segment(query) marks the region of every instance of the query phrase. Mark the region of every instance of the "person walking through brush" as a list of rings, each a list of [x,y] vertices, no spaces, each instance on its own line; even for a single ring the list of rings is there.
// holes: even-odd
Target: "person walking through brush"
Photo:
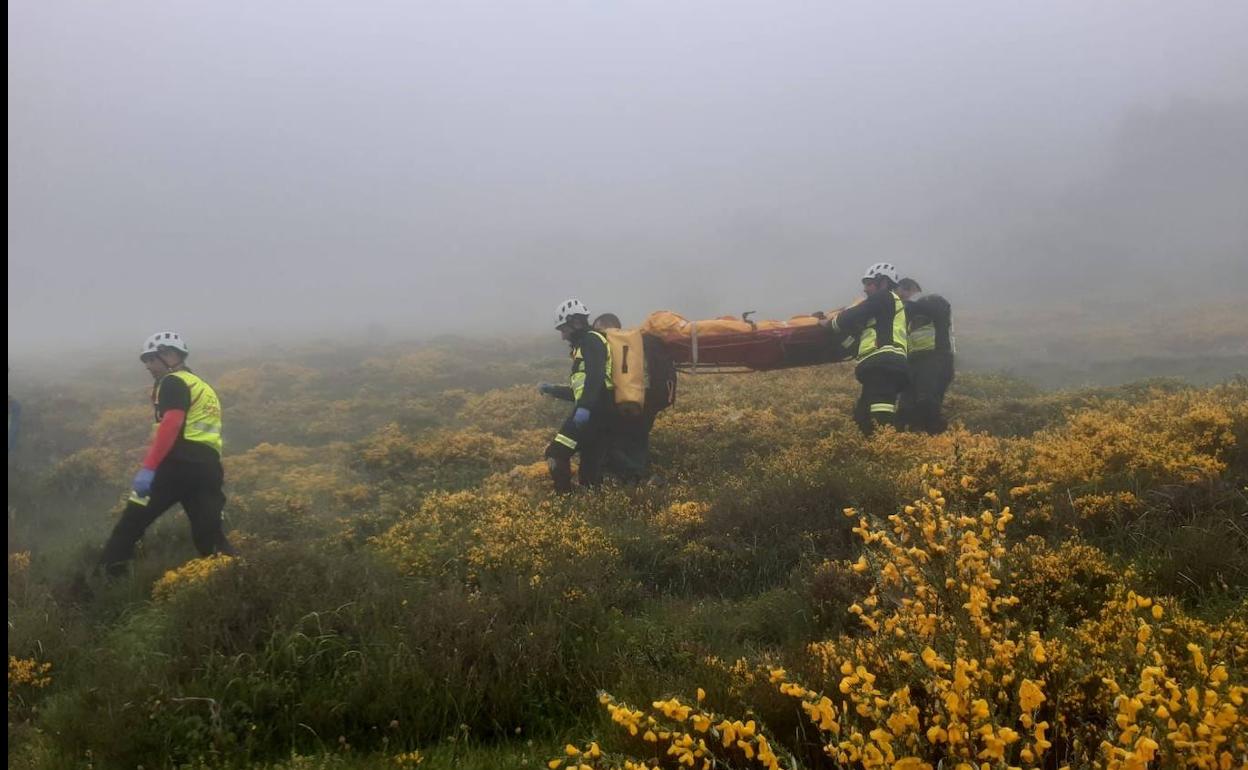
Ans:
[[[174,504],[181,504],[190,522],[192,539],[201,556],[236,553],[223,530],[222,512],[226,499],[223,491],[222,444],[222,412],[216,392],[185,365],[190,350],[177,332],[160,332],[149,337],[142,348],[140,359],[155,381],[152,397],[156,426],[151,445],[132,483],[132,495],[103,549],[98,566],[112,575],[123,573],[147,527]]]
[[[889,263],[877,263],[868,268],[862,279],[864,301],[819,322],[825,328],[859,336],[855,374],[862,387],[861,395],[854,409],[854,418],[864,435],[871,435],[876,425],[895,425],[898,398],[908,385],[907,340],[906,317],[903,301],[896,292],[899,280],[897,268]]]
[[[618,478],[621,482],[633,484],[642,482],[649,474],[649,436],[658,413],[654,405],[647,402],[640,414],[631,414],[617,408],[612,423],[608,428],[604,467],[606,472]],[[604,313],[593,320],[592,328],[605,334],[609,330],[622,330],[622,324],[618,316],[612,313]]]
[[[546,450],[545,455],[555,490],[560,493],[572,491],[571,457],[580,453],[578,480],[582,486],[591,487],[601,483],[603,462],[607,448],[607,436],[614,417],[614,401],[610,347],[603,333],[590,328],[588,308],[578,299],[570,299],[557,306],[556,328],[570,347],[572,362],[569,387],[542,385],[542,392],[558,397],[571,395],[573,409]]]
[[[954,358],[956,350],[952,324],[950,303],[940,295],[922,293],[921,286],[913,278],[904,278],[899,283],[897,293],[905,304],[908,323],[908,363],[910,371],[910,385],[902,395],[898,415],[898,426],[904,429],[924,431],[934,435],[946,431],[947,422],[942,412],[946,392],[954,377]]]
[[[603,471],[626,484],[650,483],[661,484],[664,480],[651,473],[649,438],[658,414],[674,403],[676,390],[676,369],[660,338],[647,335],[641,337],[645,391],[643,407],[639,410],[623,409],[618,402],[621,384],[619,377],[628,375],[627,363],[630,359],[629,347],[612,338],[612,332],[623,329],[619,316],[605,312],[594,319],[590,329],[602,333],[606,338],[612,364],[616,398],[611,423],[606,427]],[[543,382],[539,387],[539,393],[569,402],[574,400],[572,388]]]

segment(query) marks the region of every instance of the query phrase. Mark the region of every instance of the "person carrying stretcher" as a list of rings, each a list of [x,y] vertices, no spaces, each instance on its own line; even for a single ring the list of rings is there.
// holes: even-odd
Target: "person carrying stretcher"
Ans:
[[[854,418],[865,435],[871,435],[876,425],[895,425],[898,400],[909,382],[906,312],[903,302],[896,292],[899,281],[898,270],[891,263],[877,263],[868,268],[862,279],[865,301],[818,322],[835,332],[855,334],[859,337],[855,374],[862,387],[862,392],[854,410]]]
[[[899,402],[898,427],[904,430],[920,430],[934,435],[946,431],[947,422],[942,412],[943,403],[948,388],[954,377],[954,360],[956,348],[953,331],[951,305],[944,297],[934,294],[923,294],[921,286],[913,278],[902,278],[897,292],[905,304],[908,321],[908,360],[911,382]]]
[[[602,466],[607,447],[607,437],[615,412],[611,353],[605,335],[590,328],[588,308],[578,299],[570,299],[557,306],[556,328],[571,348],[572,366],[568,388],[551,386],[550,391],[543,385],[543,391],[555,396],[570,395],[573,409],[544,453],[556,492],[572,491],[571,457],[580,453],[578,479],[580,484],[589,488],[602,482]]]

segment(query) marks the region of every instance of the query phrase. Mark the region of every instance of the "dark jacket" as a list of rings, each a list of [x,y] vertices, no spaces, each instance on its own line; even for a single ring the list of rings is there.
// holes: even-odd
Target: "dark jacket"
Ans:
[[[939,295],[923,295],[917,300],[905,302],[908,320],[908,327],[912,336],[910,355],[922,354],[933,350],[942,353],[951,354],[956,350],[952,332],[951,305],[946,299]],[[934,334],[934,347],[914,344],[915,332],[924,333],[923,327],[931,325]]]
[[[606,369],[608,358],[608,351],[601,335],[590,330],[584,330],[571,340],[573,347],[573,356],[572,375],[576,374],[580,366],[584,367],[585,378],[583,391],[576,403],[576,408],[585,408],[593,411],[602,406],[602,399],[613,397],[606,384]],[[580,358],[575,357],[578,349],[580,353]]]
[[[839,313],[829,326],[834,330],[859,337],[858,369],[881,367],[906,371],[906,352],[907,340],[901,333],[905,328],[904,307],[899,311],[898,307],[899,299],[893,291],[880,291],[866,297],[864,301]],[[898,312],[904,313],[898,324]]]

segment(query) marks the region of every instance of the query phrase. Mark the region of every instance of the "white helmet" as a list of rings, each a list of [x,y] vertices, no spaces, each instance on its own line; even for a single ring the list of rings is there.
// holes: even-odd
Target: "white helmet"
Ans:
[[[145,342],[140,354],[141,359],[146,355],[158,352],[159,348],[168,347],[180,351],[184,356],[189,355],[189,350],[185,342],[178,333],[167,331],[153,334]]]
[[[563,326],[571,316],[578,315],[582,315],[588,317],[590,310],[578,299],[573,298],[560,303],[556,312],[556,328]]]
[[[894,284],[900,283],[900,277],[898,271],[894,265],[890,263],[876,263],[869,267],[863,275],[863,280],[868,280],[882,276],[888,278]]]

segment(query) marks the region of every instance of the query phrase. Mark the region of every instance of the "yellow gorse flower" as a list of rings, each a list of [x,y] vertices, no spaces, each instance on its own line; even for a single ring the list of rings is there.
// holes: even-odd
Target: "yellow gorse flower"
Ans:
[[[167,571],[153,586],[153,598],[157,600],[167,600],[186,587],[204,583],[236,562],[235,557],[222,554],[216,554],[211,556],[194,559],[175,569]]]
[[[48,686],[52,680],[50,673],[52,669],[52,664],[48,662],[41,662],[32,658],[28,659],[20,658],[10,655],[9,660],[8,682],[10,693],[17,687],[27,686],[35,688],[42,688]]]
[[[1177,654],[1170,642],[1175,623],[1186,624],[1195,639],[1236,640],[1241,653],[1248,652],[1248,628],[1242,623],[1217,632],[1181,616],[1169,618],[1155,599],[1131,594],[1104,607],[1102,616],[1089,618],[1067,638],[1046,638],[1018,621],[1019,598],[1004,588],[1016,584],[1043,596],[1048,579],[1060,582],[1073,564],[1111,583],[1122,577],[1085,545],[1065,556],[1034,547],[1012,552],[1054,573],[1037,580],[1031,575],[1006,573],[1006,540],[1015,516],[1008,507],[966,513],[949,502],[958,496],[941,486],[941,477],[930,473],[922,482],[923,495],[881,522],[857,509],[849,510],[865,552],[848,565],[848,573],[873,576],[874,585],[847,609],[864,627],[863,635],[810,644],[809,655],[826,674],[827,692],[775,665],[755,675],[738,663],[729,670],[743,681],[765,681],[798,704],[834,763],[869,768],[932,768],[943,757],[946,767],[982,769],[1036,767],[1047,761],[1057,736],[1082,764],[1108,770],[1143,770],[1160,756],[1181,755],[1188,767],[1221,768],[1248,749],[1248,713],[1242,710],[1247,692],[1224,663],[1210,664],[1205,646],[1192,641]],[[675,698],[653,703],[659,719],[671,720],[669,728],[646,735],[681,766],[709,758],[696,753],[702,745],[737,752],[730,755],[747,767],[759,755],[758,728],[730,718],[702,718]],[[1079,699],[1089,689],[1070,672],[1114,658],[1112,648],[1144,663],[1132,685],[1116,682],[1117,671],[1108,669],[1096,679],[1116,735],[1103,744],[1070,721],[1071,709],[1091,706]],[[921,700],[911,697],[916,687],[925,693]],[[701,745],[699,735],[719,740]]]

